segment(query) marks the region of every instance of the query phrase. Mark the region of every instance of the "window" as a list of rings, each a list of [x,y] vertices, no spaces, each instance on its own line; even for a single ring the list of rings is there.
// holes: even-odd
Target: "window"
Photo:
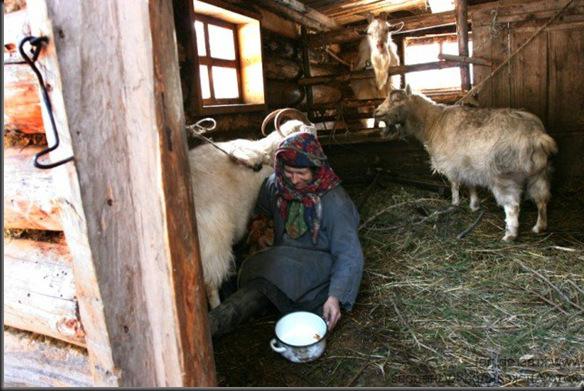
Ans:
[[[458,55],[458,45],[456,35],[450,34],[444,35],[406,38],[404,44],[404,59],[405,65],[438,61],[438,56],[440,53]],[[410,84],[412,88],[426,92],[450,90],[460,90],[461,86],[460,67],[449,68],[415,72],[406,74],[406,83]],[[472,55],[472,42],[469,38],[469,55]],[[470,65],[471,84],[472,82],[472,65]]]
[[[195,14],[195,26],[197,41],[197,48],[199,60],[199,69],[201,93],[203,104],[208,105],[218,104],[241,103],[241,82],[237,40],[236,29],[234,24],[224,22],[220,20]]]
[[[200,97],[197,103],[197,111],[202,114],[265,109],[263,88],[264,84],[262,62],[260,29],[259,20],[245,11],[222,8],[214,4],[214,0],[203,2],[194,0],[194,11],[196,74],[196,82]]]

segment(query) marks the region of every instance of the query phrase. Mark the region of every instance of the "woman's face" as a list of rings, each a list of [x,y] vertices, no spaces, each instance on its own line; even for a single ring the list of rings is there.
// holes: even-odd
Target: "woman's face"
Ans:
[[[296,168],[284,165],[284,174],[290,181],[298,191],[302,189],[312,182],[313,178],[313,174],[311,168]]]

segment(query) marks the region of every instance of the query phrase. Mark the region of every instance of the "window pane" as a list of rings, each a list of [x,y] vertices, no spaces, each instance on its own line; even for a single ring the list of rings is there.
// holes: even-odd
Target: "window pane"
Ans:
[[[196,41],[198,53],[199,56],[206,56],[206,49],[204,31],[204,27],[203,23],[199,21],[195,21],[195,29]]]
[[[239,92],[237,76],[237,72],[235,68],[219,67],[213,66],[212,71],[214,94],[216,99],[239,98]]]
[[[459,68],[448,68],[444,69],[414,72],[406,74],[406,83],[411,85],[412,88],[416,89],[455,88],[460,87],[460,72]],[[440,52],[440,42],[434,42],[429,44],[413,44],[406,47],[405,52],[405,65],[420,63],[433,62],[438,60],[438,56]],[[442,47],[445,54],[458,54],[458,44],[455,42],[444,42]]]
[[[231,60],[235,60],[235,50],[233,30],[210,24],[208,24],[209,41],[211,57],[220,59]]]
[[[203,99],[207,99],[211,97],[210,91],[210,87],[208,74],[208,70],[207,66],[203,65],[199,65],[200,71],[200,80],[202,96]]]

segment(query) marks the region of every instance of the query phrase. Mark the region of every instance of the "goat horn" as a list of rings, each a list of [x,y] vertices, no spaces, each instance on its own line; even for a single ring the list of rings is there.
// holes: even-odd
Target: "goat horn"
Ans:
[[[261,127],[261,131],[264,136],[266,136],[266,135],[265,131],[268,124],[279,112],[283,110],[284,109],[277,109],[268,114],[263,121]]]
[[[280,128],[281,123],[283,115],[287,115],[291,119],[296,119],[300,120],[307,125],[311,125],[312,124],[305,115],[305,114],[298,110],[294,108],[284,108],[279,111],[276,115],[274,120],[275,128],[283,137],[285,137]]]
[[[399,27],[392,30],[392,32],[397,32],[401,31],[404,27],[405,26],[405,22],[401,21],[401,22],[395,24],[390,27],[394,28],[396,26],[400,25]]]

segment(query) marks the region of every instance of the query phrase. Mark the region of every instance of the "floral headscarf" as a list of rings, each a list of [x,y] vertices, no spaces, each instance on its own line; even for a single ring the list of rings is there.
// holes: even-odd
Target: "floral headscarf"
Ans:
[[[306,132],[300,132],[289,136],[283,140],[276,152],[275,159],[276,187],[277,187],[279,212],[285,222],[285,230],[291,238],[295,239],[303,235],[310,226],[312,242],[316,244],[320,227],[320,223],[322,216],[322,210],[320,199],[326,193],[340,184],[340,180],[329,165],[325,154],[316,136]],[[297,190],[284,173],[284,165],[296,167],[313,167],[313,181],[301,190]]]

